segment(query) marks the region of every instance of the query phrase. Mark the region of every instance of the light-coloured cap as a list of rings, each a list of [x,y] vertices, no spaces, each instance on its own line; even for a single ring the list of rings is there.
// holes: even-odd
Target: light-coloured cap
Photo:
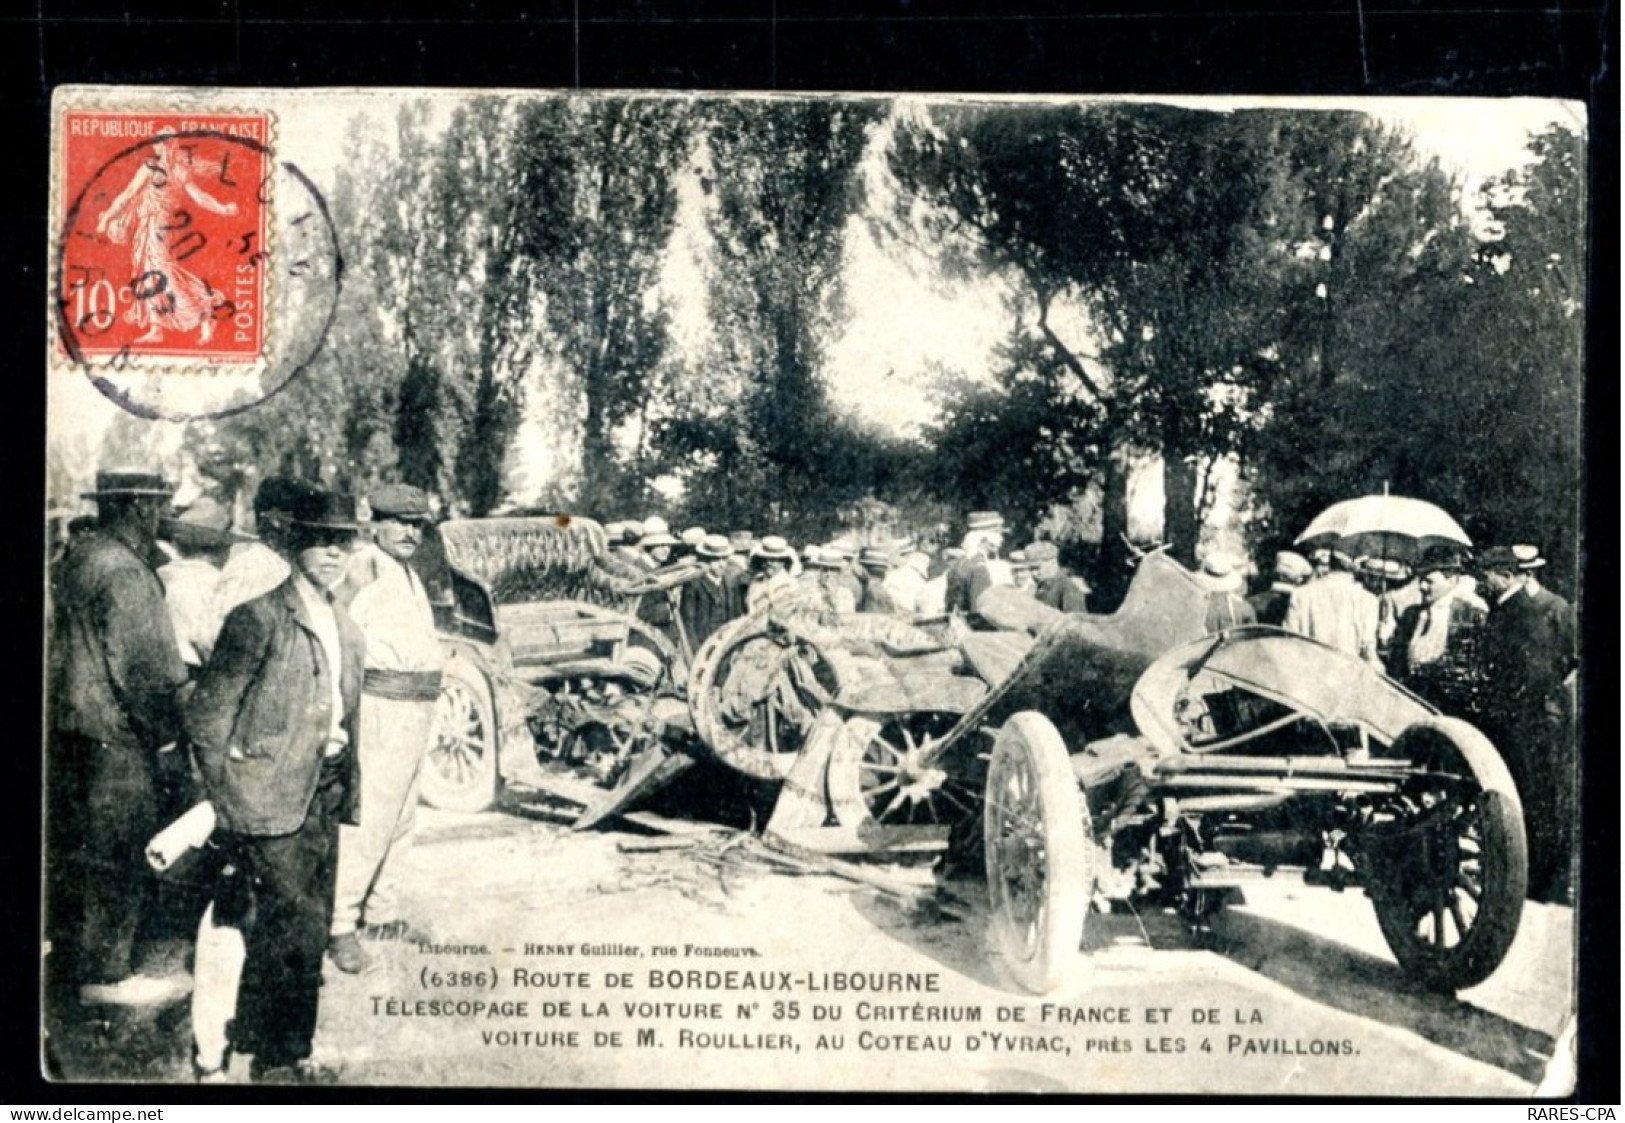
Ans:
[[[1277,577],[1289,581],[1302,581],[1307,579],[1313,574],[1313,566],[1308,559],[1293,551],[1280,551],[1275,556],[1274,566]]]

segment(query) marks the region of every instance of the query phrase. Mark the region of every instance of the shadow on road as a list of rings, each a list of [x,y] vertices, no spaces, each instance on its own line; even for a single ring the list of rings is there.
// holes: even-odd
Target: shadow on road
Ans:
[[[1421,992],[1396,964],[1273,920],[1228,909],[1216,919],[1212,948],[1233,961],[1322,1005],[1403,1029],[1460,1055],[1504,1070],[1532,1083],[1538,1082],[1555,1043],[1550,1036],[1450,996]]]

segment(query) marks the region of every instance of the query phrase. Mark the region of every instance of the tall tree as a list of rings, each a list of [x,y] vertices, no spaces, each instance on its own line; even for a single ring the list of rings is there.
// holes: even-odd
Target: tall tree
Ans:
[[[1257,160],[1269,141],[1268,126],[1253,118],[1159,107],[1045,106],[1019,108],[952,107],[898,123],[888,156],[891,172],[903,189],[887,227],[895,235],[922,228],[950,272],[982,271],[1000,276],[1026,298],[1006,359],[1017,363],[1003,378],[1009,386],[1037,379],[1053,404],[1076,397],[1087,407],[1056,411],[1021,409],[1030,431],[1006,434],[1015,447],[1064,451],[1082,474],[1097,470],[1106,482],[1106,571],[1116,574],[1123,545],[1114,532],[1126,527],[1126,488],[1122,452],[1133,447],[1163,453],[1174,469],[1169,505],[1170,535],[1187,557],[1195,546],[1197,461],[1233,449],[1270,337],[1266,301],[1258,301],[1256,268],[1268,247],[1252,230],[1269,183]],[[1064,500],[1078,480],[1065,474],[1045,473],[1032,479],[1040,502]]]
[[[727,404],[725,415],[666,424],[662,443],[668,454],[699,468],[694,487],[719,496],[718,518],[738,522],[750,517],[816,520],[868,486],[834,453],[838,423],[831,410],[823,378],[827,346],[846,313],[842,283],[846,229],[861,195],[856,170],[881,111],[880,103],[811,98],[770,104],[730,100],[709,105],[705,137],[713,171],[707,219],[713,242],[708,281],[710,315],[725,381],[741,386],[741,397]]]
[[[676,99],[569,97],[531,103],[520,111],[516,142],[519,155],[519,251],[532,258],[538,289],[544,295],[547,344],[583,398],[581,504],[586,511],[612,510],[638,501],[643,481],[643,466],[617,448],[617,430],[648,404],[669,348],[669,312],[658,296],[658,286],[677,211],[676,178],[690,156],[692,104]]]

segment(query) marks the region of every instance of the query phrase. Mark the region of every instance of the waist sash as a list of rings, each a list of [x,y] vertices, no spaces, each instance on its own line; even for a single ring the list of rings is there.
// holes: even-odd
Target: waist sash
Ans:
[[[374,696],[396,701],[435,701],[439,695],[442,676],[441,671],[408,672],[365,668],[363,682],[363,692]]]

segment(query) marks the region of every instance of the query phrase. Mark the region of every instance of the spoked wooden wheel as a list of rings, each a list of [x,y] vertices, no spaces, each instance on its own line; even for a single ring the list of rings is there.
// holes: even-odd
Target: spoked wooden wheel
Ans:
[[[446,666],[437,706],[435,741],[424,762],[421,783],[422,798],[433,807],[456,811],[482,811],[495,801],[497,784],[497,734],[492,701],[486,682],[477,669],[461,659],[451,659]]]
[[[779,624],[765,613],[736,620],[712,635],[697,652],[689,684],[689,704],[696,731],[718,760],[749,776],[766,780],[783,779],[789,772],[820,709],[840,689],[833,666],[814,644]]]
[[[953,825],[980,812],[980,792],[955,772],[951,761],[933,753],[938,742],[957,722],[956,714],[926,712],[881,719],[860,716],[848,719],[840,746],[833,752],[827,772],[830,802],[838,820],[844,826],[862,827],[874,823],[891,826]]]
[[[1362,843],[1367,882],[1383,935],[1405,972],[1429,989],[1449,993],[1485,981],[1503,961],[1519,926],[1527,883],[1527,852],[1521,806],[1509,772],[1489,741],[1471,725],[1455,719],[1439,718],[1412,726],[1395,742],[1394,753],[1413,760],[1418,773],[1375,811]]]
[[[1015,981],[1029,992],[1046,993],[1060,984],[1081,943],[1086,910],[1092,894],[1094,850],[1084,804],[1062,738],[1046,717],[1027,710],[1011,717],[997,735],[986,785],[984,830],[991,930],[994,946]]]

